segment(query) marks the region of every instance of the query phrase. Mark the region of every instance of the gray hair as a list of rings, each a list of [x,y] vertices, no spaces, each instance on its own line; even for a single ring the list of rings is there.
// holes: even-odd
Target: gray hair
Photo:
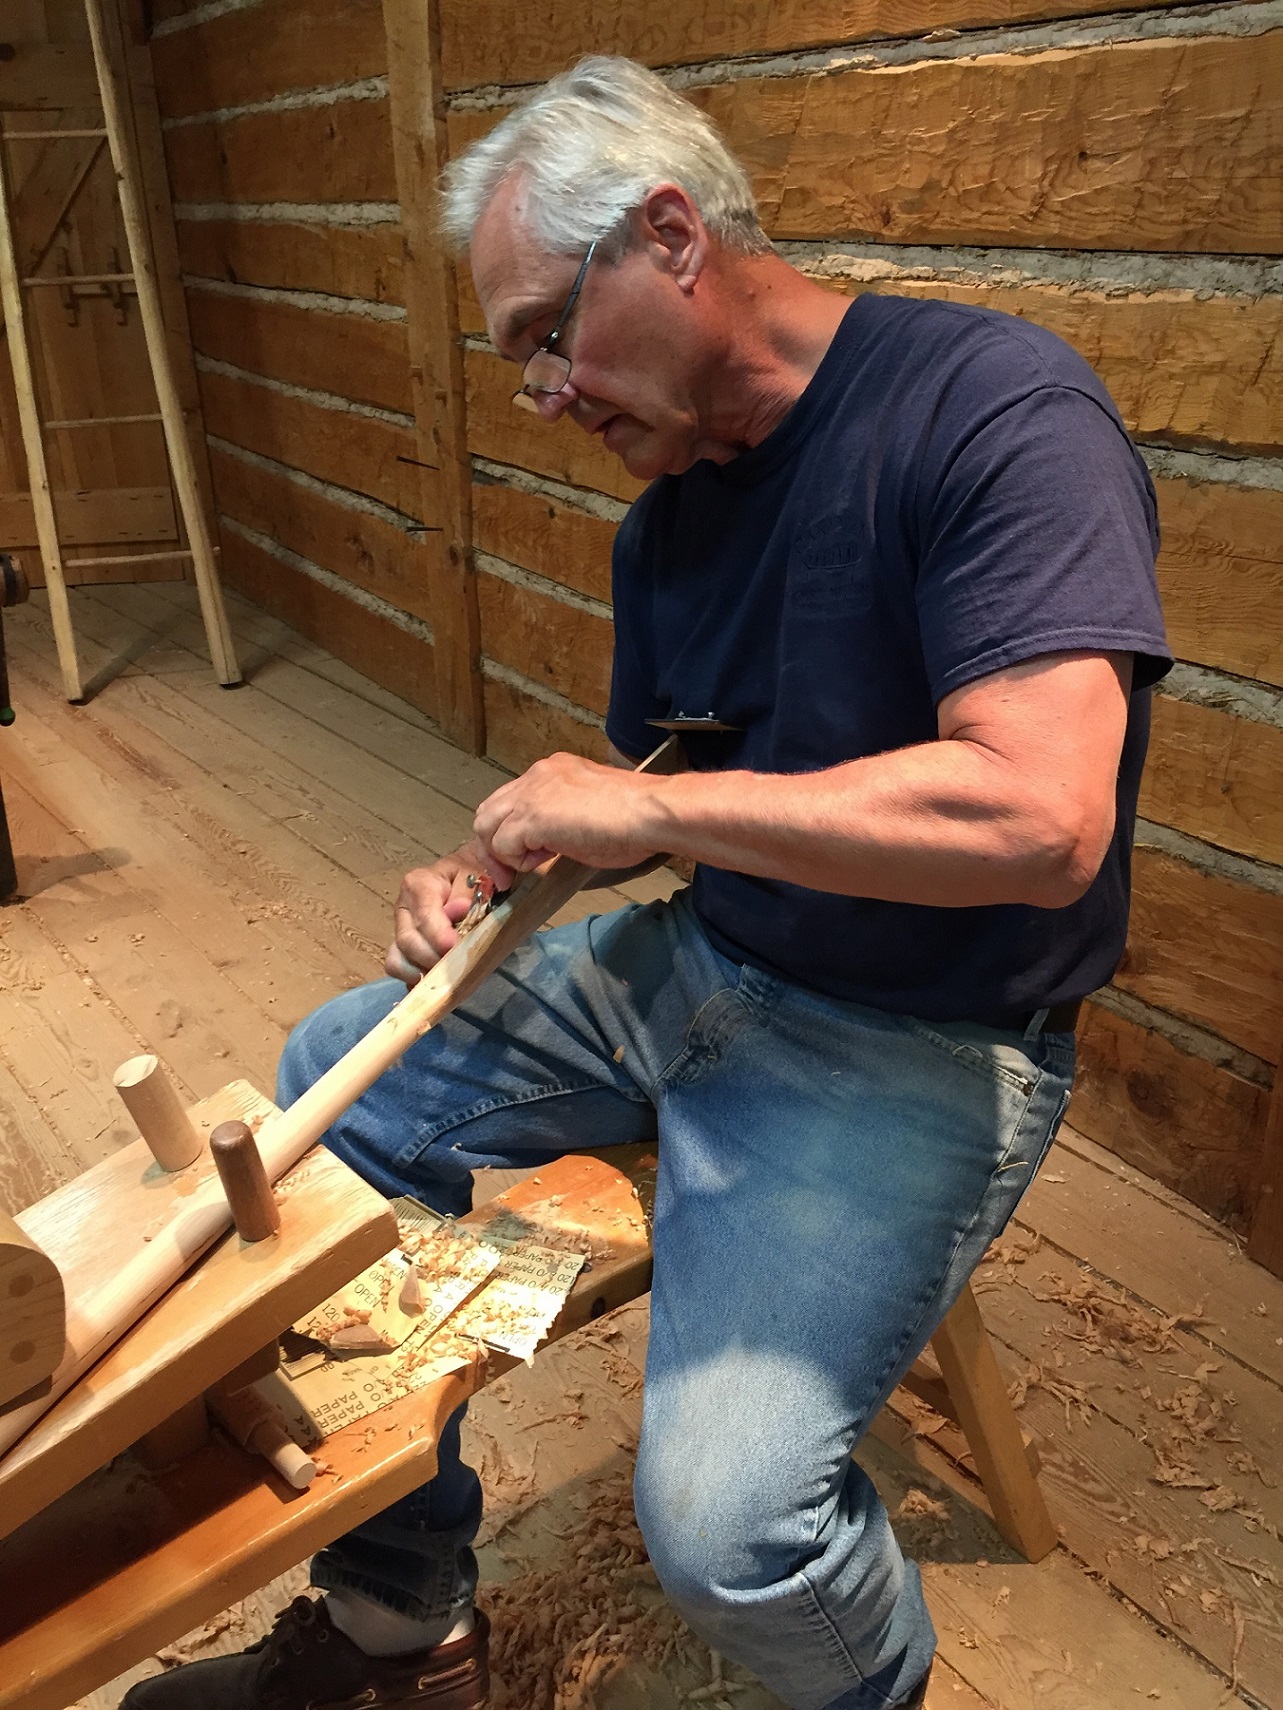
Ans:
[[[712,235],[729,248],[748,254],[768,253],[771,246],[760,225],[748,176],[710,121],[696,106],[668,88],[654,73],[623,57],[587,56],[568,72],[555,76],[446,167],[441,222],[446,238],[460,250],[469,246],[476,224],[503,180],[513,171],[520,171],[526,195],[526,217],[535,236],[554,254],[580,253],[596,240],[604,260],[618,260],[632,240],[629,216],[658,184],[670,181],[687,191]]]

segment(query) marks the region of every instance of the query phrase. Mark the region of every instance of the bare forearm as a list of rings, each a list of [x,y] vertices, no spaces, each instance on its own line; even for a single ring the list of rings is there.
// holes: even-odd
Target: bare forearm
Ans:
[[[1035,794],[1005,761],[969,741],[939,741],[809,774],[691,773],[655,780],[651,798],[655,837],[670,852],[726,869],[784,880],[823,891],[944,907],[1019,901],[1052,908],[1073,901],[1093,875],[1112,826],[1096,828],[1085,844],[1071,811],[1048,793]]]

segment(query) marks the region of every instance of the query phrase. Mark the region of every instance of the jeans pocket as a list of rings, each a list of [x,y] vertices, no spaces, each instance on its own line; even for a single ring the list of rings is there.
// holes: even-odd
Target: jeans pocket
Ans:
[[[1041,1075],[1039,1068],[1016,1043],[998,1040],[968,1039],[954,1036],[915,1017],[904,1016],[899,1018],[906,1027],[922,1040],[948,1055],[956,1064],[989,1081],[1006,1087],[1028,1098],[1034,1093]]]
[[[688,1026],[683,1048],[658,1078],[655,1089],[656,1098],[664,1088],[692,1085],[715,1066],[737,1035],[756,1018],[752,1009],[736,988],[724,987],[714,993],[701,1005]]]

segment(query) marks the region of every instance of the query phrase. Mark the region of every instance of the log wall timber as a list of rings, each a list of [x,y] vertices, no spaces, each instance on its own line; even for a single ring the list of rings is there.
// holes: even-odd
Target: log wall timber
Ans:
[[[232,454],[213,441],[211,458],[220,513],[261,534],[276,539],[283,547],[405,612],[430,622],[429,559],[440,551],[436,535],[412,535],[392,520],[345,502],[336,488],[329,494],[313,485],[302,485],[282,468]]]
[[[387,100],[342,100],[324,105],[255,112],[217,121],[173,127],[166,130],[166,150],[175,203],[207,204],[396,201],[396,191]]]
[[[278,0],[274,3],[221,13],[193,30],[158,35],[152,45],[157,78],[165,93],[164,114],[170,119],[271,100],[286,91],[334,87],[387,73],[387,55],[379,0],[346,0],[338,7],[325,0]]]
[[[290,625],[318,639],[341,660],[432,716],[437,715],[431,640],[420,627],[407,628],[393,618],[352,600],[344,593],[251,540],[234,528],[224,529],[224,564],[236,586],[248,597]]]
[[[837,290],[936,296],[1027,317],[1067,338],[1101,373],[1152,466],[1164,535],[1159,575],[1181,676],[1156,696],[1129,948],[1115,984],[1085,1019],[1073,1119],[1095,1138],[1244,1231],[1257,1204],[1283,1201],[1283,1144],[1266,1145],[1266,1114],[1283,1021],[1283,589],[1283,267],[1283,175],[1277,157],[1283,38],[1274,6],[1173,7],[1149,0],[683,0],[682,6],[565,0],[555,29],[515,0],[434,0],[450,152],[491,126],[524,88],[592,51],[629,53],[652,64],[714,115],[751,170],[767,228],[794,264]],[[251,452],[417,517],[396,448],[414,433],[405,323],[374,318],[405,303],[385,48],[370,0],[352,8],[332,58],[306,38],[317,0],[260,0],[212,17],[177,0],[155,0],[156,41],[183,248],[212,431]],[[639,487],[594,439],[512,408],[517,373],[491,351],[465,266],[457,281],[488,753],[515,768],[556,746],[601,756],[608,677],[611,536]],[[337,502],[243,461],[222,476],[257,539],[274,532],[289,564],[245,534],[225,536],[229,570],[247,591],[326,638],[348,580],[369,600],[406,601],[402,567],[375,587],[360,546],[333,520]],[[367,645],[379,681],[406,668],[396,653],[423,645],[398,628],[396,646]],[[361,608],[371,638],[401,620]]]
[[[335,313],[290,302],[197,289],[188,291],[193,339],[198,356],[213,358],[258,375],[409,415],[411,403],[405,321]]]
[[[260,381],[206,365],[200,373],[208,433],[325,481],[375,499],[408,516],[415,516],[424,500],[413,429],[391,416],[361,413],[323,403],[303,393],[276,389]]]
[[[511,5],[510,0],[442,0],[443,65],[449,90],[492,84],[519,84],[544,80],[584,53],[619,53],[653,66],[667,66],[892,38],[910,38],[945,29],[961,30],[1152,8],[1152,0],[988,0],[819,0],[735,0],[693,0],[682,8],[651,0],[624,8],[614,0],[573,0],[558,7],[556,32],[549,31],[540,13]]]
[[[690,87],[750,171],[764,226],[773,238],[873,239],[893,243],[1026,244],[1048,247],[1265,254],[1283,251],[1283,185],[1271,180],[1272,136],[1283,94],[1283,30],[1244,41],[1216,38],[1115,42],[1068,51],[938,59],[823,75],[744,77]],[[463,110],[452,119],[452,152],[495,122],[502,112]]]
[[[192,217],[179,221],[178,238],[184,272],[203,278],[268,288],[307,291],[380,303],[404,304],[400,228],[396,222],[348,227],[314,225],[298,221],[272,223]]]

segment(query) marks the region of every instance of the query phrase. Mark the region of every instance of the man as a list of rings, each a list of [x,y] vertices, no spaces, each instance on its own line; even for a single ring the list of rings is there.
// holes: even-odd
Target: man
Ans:
[[[1109,978],[1125,940],[1129,849],[1152,685],[1169,663],[1154,582],[1153,490],[1107,394],[1087,366],[1049,333],[980,309],[867,295],[848,303],[797,274],[762,237],[744,174],[697,111],[630,62],[593,58],[547,86],[452,168],[447,226],[467,249],[491,336],[545,421],[568,415],[651,485],[621,526],[615,554],[616,652],[608,737],[629,765],[657,743],[657,722],[702,717],[682,738],[687,770],[656,777],[555,754],[483,802],[469,846],[405,878],[385,982],[336,998],[296,1030],[281,1066],[281,1102],[295,1097],[449,948],[469,900],[465,875],[483,866],[502,885],[556,851],[615,875],[674,853],[698,863],[691,892],[542,934],[336,1123],[327,1142],[375,1184],[462,1212],[477,1165],[539,1163],[567,1149],[659,1137],[655,1275],[636,1506],[659,1581],[696,1631],[800,1710],[872,1710],[923,1703],[935,1641],[916,1569],[901,1557],[881,1504],[849,1452],[1006,1221],[1050,1143],[1069,1099],[1076,1001]],[[300,1601],[256,1652],[183,1670],[129,1694],[138,1710],[363,1703],[468,1710],[485,1703],[485,1616],[472,1613],[480,1487],[460,1462],[457,1418],[444,1436],[438,1479],[316,1558],[323,1602]]]

